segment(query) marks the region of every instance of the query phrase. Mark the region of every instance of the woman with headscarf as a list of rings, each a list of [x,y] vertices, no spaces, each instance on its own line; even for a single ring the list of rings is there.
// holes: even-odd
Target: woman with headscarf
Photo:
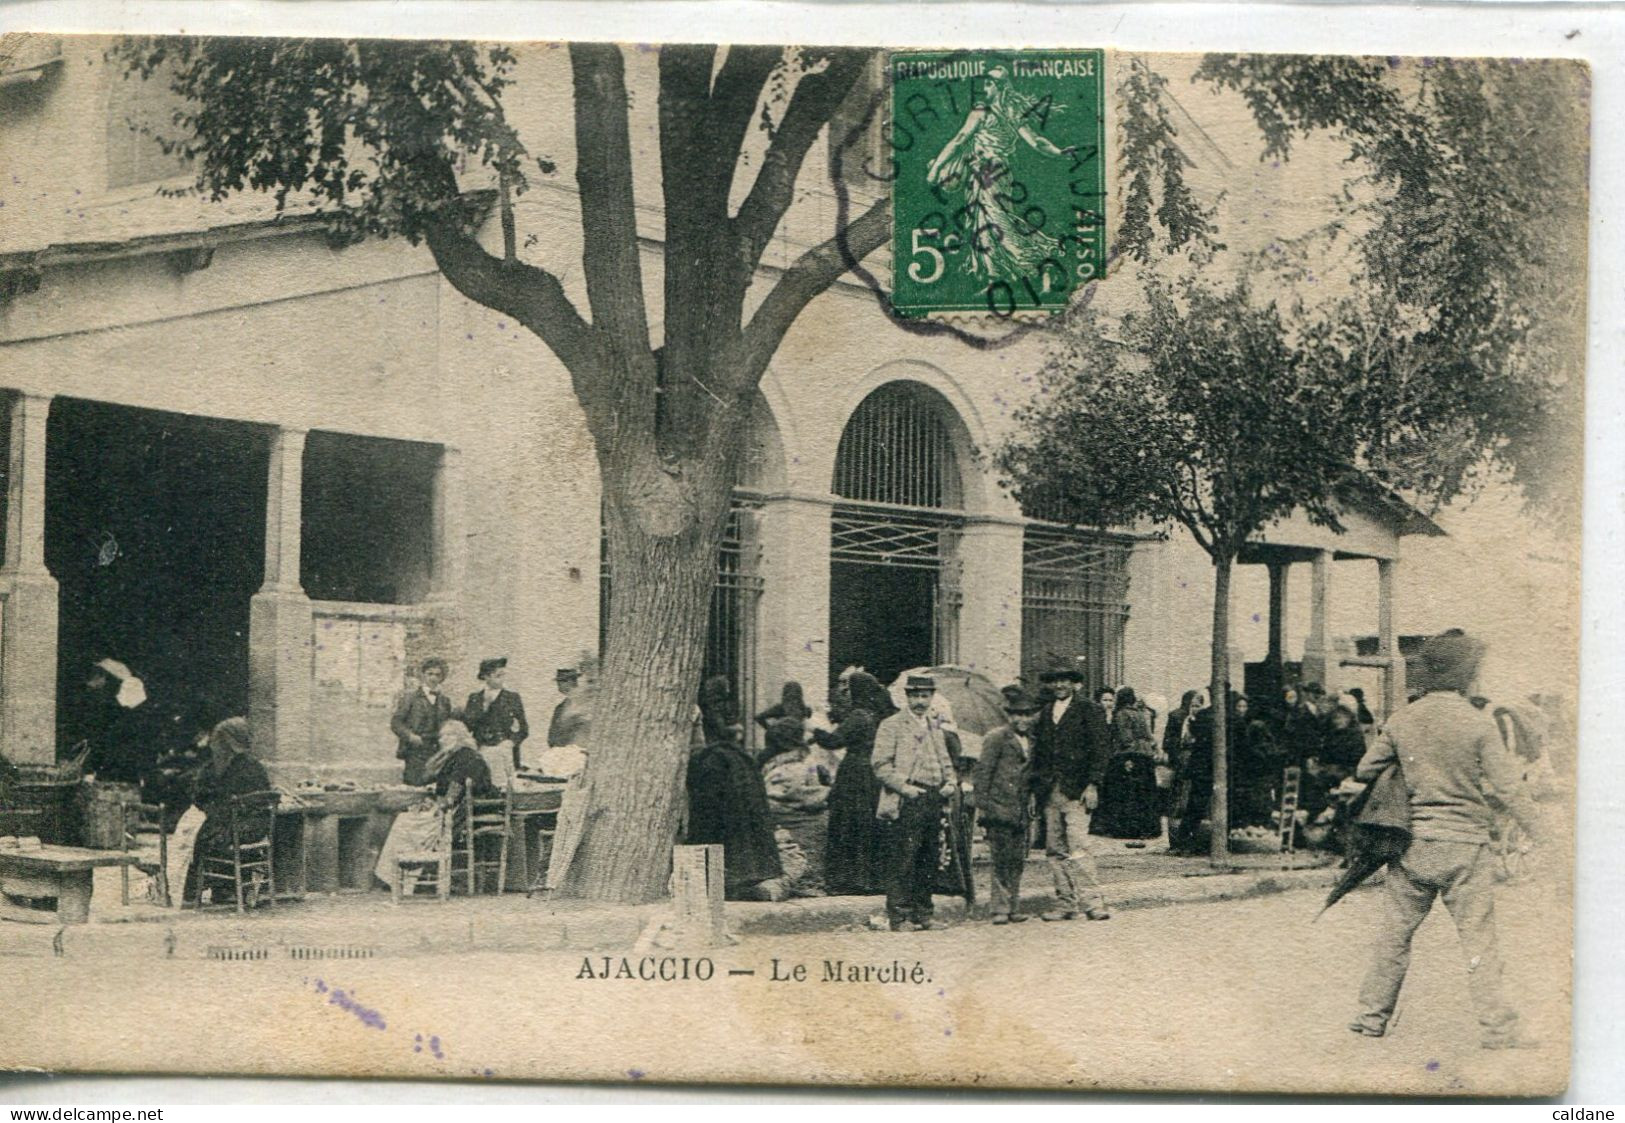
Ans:
[[[761,771],[739,741],[742,727],[738,724],[726,678],[716,675],[701,686],[699,725],[705,740],[693,748],[687,770],[688,815],[685,836],[689,845],[720,844],[724,847],[725,896],[737,900],[778,900],[784,898],[783,872]]]
[[[101,782],[135,785],[143,783],[159,757],[163,732],[155,704],[150,701],[143,681],[126,664],[106,657],[93,665],[86,679],[87,747],[82,766],[85,773],[92,774]]]
[[[1175,781],[1175,794],[1169,821],[1170,853],[1196,854],[1201,852],[1201,827],[1210,806],[1213,784],[1213,712],[1205,691],[1200,691],[1186,720],[1186,750],[1180,770]]]
[[[1267,724],[1252,707],[1247,695],[1237,695],[1232,701],[1228,735],[1231,747],[1228,760],[1229,824],[1233,829],[1270,824],[1282,771],[1277,748]]]
[[[876,812],[881,788],[870,763],[878,723],[896,711],[885,688],[869,672],[857,671],[846,677],[842,690],[840,721],[833,733],[815,729],[814,738],[822,748],[846,751],[834,777],[829,798],[828,843],[826,853],[826,888],[831,894],[872,895],[883,887],[887,866]]]
[[[209,735],[209,758],[198,774],[192,799],[204,818],[197,830],[183,890],[183,902],[194,903],[199,897],[198,871],[203,860],[210,858],[232,859],[229,805],[234,797],[270,790],[271,786],[266,770],[251,754],[250,730],[246,718],[233,717],[220,722]]]
[[[1115,695],[1111,728],[1113,748],[1101,787],[1099,804],[1090,824],[1090,833],[1113,838],[1141,840],[1161,836],[1162,826],[1155,772],[1155,744],[1151,731],[1151,719],[1132,688],[1124,686]]]
[[[812,710],[805,704],[802,688],[799,683],[792,681],[784,683],[779,702],[758,714],[755,719],[764,731],[764,747],[757,758],[765,768],[776,756],[799,749],[805,746],[807,723],[812,716]]]
[[[436,752],[424,763],[424,772],[434,786],[434,794],[396,815],[375,865],[375,877],[389,885],[396,875],[397,857],[404,853],[439,852],[446,838],[446,816],[454,815],[470,783],[477,797],[496,793],[491,769],[469,729],[463,722],[453,719],[440,725]]]

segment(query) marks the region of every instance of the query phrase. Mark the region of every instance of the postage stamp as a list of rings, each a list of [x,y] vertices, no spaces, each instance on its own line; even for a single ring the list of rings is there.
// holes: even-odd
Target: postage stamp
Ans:
[[[1023,312],[1051,313],[1065,307],[1072,292],[1102,274],[1105,255],[1104,50],[897,53],[891,56],[892,107],[891,133],[896,165],[893,199],[894,309],[912,317],[951,312],[981,312],[1005,319]]]

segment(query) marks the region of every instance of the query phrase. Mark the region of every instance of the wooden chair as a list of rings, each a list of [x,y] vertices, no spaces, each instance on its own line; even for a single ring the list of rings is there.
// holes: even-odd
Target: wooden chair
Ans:
[[[482,875],[496,874],[494,893],[501,894],[505,885],[512,813],[512,795],[511,782],[496,796],[477,797],[470,781],[459,808],[461,827],[454,839],[454,852],[462,862],[462,869],[453,874],[463,878],[470,896],[481,892]],[[494,840],[495,857],[491,856]]]
[[[165,908],[171,907],[172,901],[168,875],[168,845],[165,830],[166,807],[162,804],[137,803],[121,804],[122,822],[121,826],[122,848],[126,852],[136,847],[139,834],[155,832],[158,838],[158,855],[156,867],[146,862],[139,862],[135,868],[151,877],[157,888],[157,903]],[[130,902],[130,866],[121,866],[121,901],[127,907]]]
[[[275,791],[262,791],[231,797],[227,806],[230,853],[228,857],[200,855],[197,861],[199,908],[204,893],[214,887],[228,885],[234,890],[236,908],[239,913],[245,912],[245,896],[253,898],[253,903],[274,904],[275,890],[273,854],[275,813],[282,794]],[[263,893],[256,890],[262,881],[265,887]]]
[[[453,825],[457,812],[456,808],[442,816],[439,845],[433,850],[404,852],[397,856],[390,884],[392,903],[399,906],[405,899],[422,898],[416,889],[423,881],[423,875],[432,871],[435,890],[434,900],[443,902],[449,899],[454,859],[453,848]],[[412,879],[408,887],[408,874],[416,874]]]

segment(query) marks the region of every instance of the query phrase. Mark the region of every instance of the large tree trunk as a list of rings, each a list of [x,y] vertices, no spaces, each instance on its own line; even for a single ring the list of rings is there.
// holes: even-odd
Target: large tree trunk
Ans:
[[[1210,699],[1214,709],[1212,759],[1213,786],[1210,807],[1210,860],[1213,865],[1227,865],[1229,861],[1228,840],[1228,760],[1229,684],[1228,649],[1230,586],[1233,561],[1228,557],[1214,558],[1215,575],[1211,659]]]
[[[710,600],[716,576],[716,554],[729,504],[731,471],[723,463],[696,464],[696,478],[652,477],[615,464],[616,451],[604,457],[604,505],[611,583],[603,667],[595,696],[588,757],[576,798],[584,801],[584,820],[562,888],[566,895],[621,902],[646,902],[666,895],[673,846],[686,804],[685,778],[692,719],[703,661]],[[718,448],[714,460],[731,463],[734,458]]]

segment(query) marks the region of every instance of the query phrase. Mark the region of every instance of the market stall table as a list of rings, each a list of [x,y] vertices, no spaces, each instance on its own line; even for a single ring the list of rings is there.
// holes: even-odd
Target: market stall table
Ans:
[[[0,889],[6,898],[4,915],[8,918],[41,922],[43,911],[12,904],[12,898],[55,898],[55,918],[61,925],[87,923],[93,888],[94,868],[137,864],[138,856],[132,852],[98,850],[56,845],[45,845],[33,850],[0,850]]]

